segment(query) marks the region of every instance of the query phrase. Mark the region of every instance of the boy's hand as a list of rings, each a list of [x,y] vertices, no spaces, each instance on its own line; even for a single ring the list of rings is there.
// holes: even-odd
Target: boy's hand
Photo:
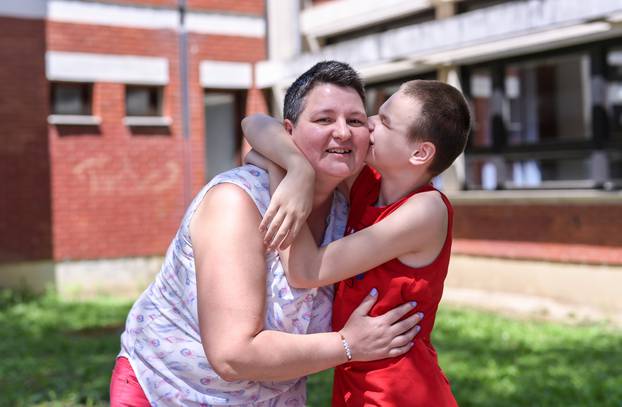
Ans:
[[[278,249],[282,250],[290,246],[312,210],[315,175],[313,169],[309,166],[297,166],[288,171],[272,195],[269,206],[260,225],[260,231],[265,232],[264,242],[269,250]],[[271,189],[273,189],[273,177],[271,172]]]

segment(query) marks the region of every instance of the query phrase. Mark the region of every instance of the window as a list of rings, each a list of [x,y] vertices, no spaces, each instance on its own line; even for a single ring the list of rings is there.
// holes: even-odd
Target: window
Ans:
[[[589,86],[590,80],[588,56],[579,54],[551,59],[531,61],[508,65],[505,71],[505,94],[508,104],[507,120],[508,128],[508,144],[517,145],[584,140],[591,138],[591,110]]]
[[[380,107],[393,93],[397,92],[402,84],[407,81],[417,79],[426,79],[424,80],[436,79],[436,73],[423,73],[411,78],[402,78],[397,81],[393,80],[389,82],[377,83],[368,85],[365,89],[366,93],[366,110],[368,115],[373,115],[377,114]]]
[[[51,110],[53,115],[63,115],[88,116],[92,114],[92,84],[84,83],[52,83],[51,90]]]
[[[479,69],[474,71],[470,78],[471,98],[473,110],[473,128],[470,142],[473,146],[482,147],[492,147],[492,133],[491,129],[492,115],[492,100],[493,94],[492,75],[490,69]]]
[[[245,102],[245,93],[238,91],[219,91],[207,91],[204,96],[205,128],[205,170],[208,181],[217,174],[240,165],[240,160],[242,137],[240,123],[243,117]]]
[[[135,86],[131,85],[126,87],[126,116],[149,116],[153,117],[162,116],[162,88],[153,86]]]
[[[609,80],[607,86],[607,105],[608,115],[610,119],[610,130],[612,140],[622,141],[622,48],[612,48],[607,55],[607,61],[609,68]]]
[[[579,188],[603,186],[617,171],[612,168],[617,159],[609,153],[604,166],[609,169],[603,173],[602,153],[593,133],[594,107],[598,102],[592,94],[596,76],[592,72],[594,49],[598,51],[597,45],[591,50],[568,52],[551,56],[498,61],[493,64],[466,68],[468,79],[467,95],[470,100],[474,114],[474,124],[466,156],[466,181],[469,189]],[[616,105],[622,105],[622,94],[617,94],[618,85],[622,89],[622,75],[620,82],[609,82],[609,115],[615,120]],[[622,51],[619,64],[622,69]]]
[[[399,89],[399,83],[394,85],[374,86],[368,86],[366,90],[366,111],[369,116],[377,114],[380,107],[389,97]]]

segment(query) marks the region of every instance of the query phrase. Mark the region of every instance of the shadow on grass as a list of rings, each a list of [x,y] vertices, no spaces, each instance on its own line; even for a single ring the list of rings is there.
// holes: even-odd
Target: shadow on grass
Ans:
[[[473,311],[440,309],[433,341],[439,351],[440,363],[452,383],[454,393],[461,407],[562,406],[622,407],[622,333],[602,326],[575,327],[541,323],[518,321]],[[63,303],[51,297],[7,304],[0,309],[0,406],[44,406],[107,405],[110,374],[119,346],[119,338],[130,304],[111,301],[101,301],[89,303]],[[330,406],[332,370],[310,377],[308,389],[308,406]]]
[[[570,326],[514,320],[481,312],[443,308],[439,311],[433,341],[439,353],[439,362],[452,383],[452,389],[460,407],[572,406],[622,407],[622,333],[603,326]],[[315,407],[329,406],[332,387],[332,372],[322,372],[310,378],[308,388],[308,405]]]
[[[68,406],[75,405],[107,405],[109,379],[115,357],[119,350],[119,338],[130,304],[108,301],[88,303],[64,303],[49,297],[10,306],[0,310],[0,355],[0,406],[29,406],[39,404]]]
[[[458,310],[445,309],[439,314],[434,341],[439,352],[440,363],[452,383],[452,388],[461,407],[476,406],[480,407],[515,406],[622,406],[622,333],[602,326],[581,326],[577,327],[511,320],[494,315]]]

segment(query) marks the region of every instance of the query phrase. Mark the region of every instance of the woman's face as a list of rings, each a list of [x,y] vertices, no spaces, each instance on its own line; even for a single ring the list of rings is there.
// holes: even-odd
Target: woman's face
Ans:
[[[367,124],[367,118],[362,100],[354,89],[341,87],[331,84],[318,84],[307,94],[303,109],[295,125],[286,119],[286,129],[291,132],[294,141],[316,171],[316,177],[320,179],[326,177],[342,180],[353,174],[362,167],[369,145],[369,130]]]

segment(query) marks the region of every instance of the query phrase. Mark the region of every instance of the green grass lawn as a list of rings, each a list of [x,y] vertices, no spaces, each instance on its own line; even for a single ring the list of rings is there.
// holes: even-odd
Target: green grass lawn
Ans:
[[[622,406],[622,333],[603,326],[586,326],[576,327],[545,323],[517,321],[480,312],[443,308],[439,313],[434,339],[443,369],[451,381],[456,398],[461,406]],[[115,356],[119,349],[119,335],[130,303],[111,300],[102,300],[86,303],[65,303],[48,296],[38,300],[16,301],[12,296],[0,293],[0,406],[42,406],[107,405],[109,377]],[[330,404],[331,372],[325,372],[311,377],[309,384],[309,406],[325,406]]]

